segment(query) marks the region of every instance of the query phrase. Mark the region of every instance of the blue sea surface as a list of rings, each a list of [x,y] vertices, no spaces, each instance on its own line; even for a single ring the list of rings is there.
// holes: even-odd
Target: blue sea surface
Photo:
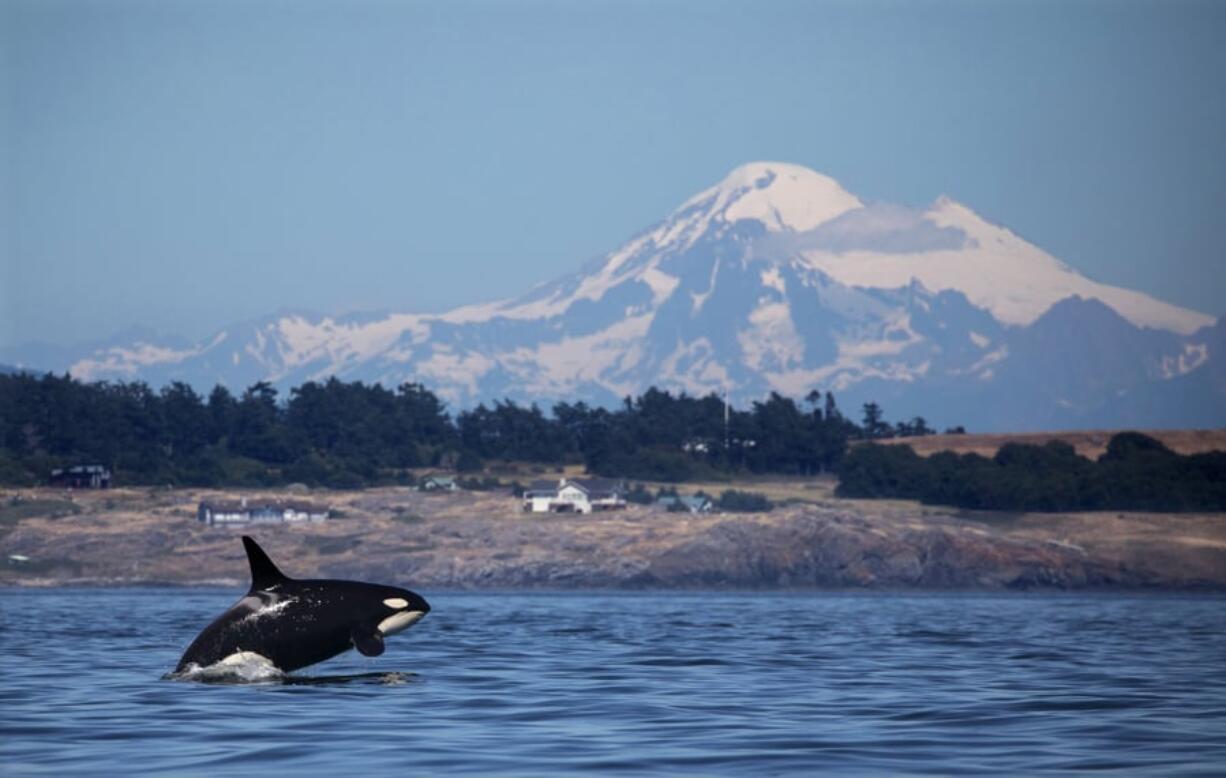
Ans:
[[[388,640],[387,653],[371,660],[352,652],[274,683],[209,684],[162,680],[200,629],[241,595],[235,590],[166,588],[115,590],[0,590],[0,774],[433,774],[812,774],[816,772],[918,774],[1114,771],[1129,774],[1226,774],[1226,601],[1220,597],[1027,595],[695,593],[429,593],[434,611],[417,626]]]

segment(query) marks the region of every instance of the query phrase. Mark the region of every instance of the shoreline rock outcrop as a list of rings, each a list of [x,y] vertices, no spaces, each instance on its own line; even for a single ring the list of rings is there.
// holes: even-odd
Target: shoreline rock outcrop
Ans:
[[[240,527],[209,527],[194,520],[194,504],[203,494],[192,490],[133,492],[118,496],[74,495],[79,511],[27,518],[4,527],[0,539],[0,585],[241,584],[246,576],[239,534],[251,534],[276,552],[291,576],[405,581],[424,589],[763,589],[1080,590],[1101,589],[1226,590],[1226,524],[1220,515],[1107,514],[967,515],[907,503],[829,500],[793,505],[763,514],[684,515],[638,506],[617,513],[540,517],[517,512],[517,502],[504,495],[476,494],[429,496],[403,489],[330,494],[345,516],[318,524],[259,524]]]

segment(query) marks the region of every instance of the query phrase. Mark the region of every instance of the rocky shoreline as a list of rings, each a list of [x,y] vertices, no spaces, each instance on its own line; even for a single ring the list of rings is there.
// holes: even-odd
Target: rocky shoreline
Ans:
[[[537,516],[520,513],[517,501],[503,493],[423,494],[399,488],[311,495],[334,506],[340,516],[318,524],[265,524],[229,528],[204,526],[195,520],[196,502],[234,494],[196,490],[122,490],[68,495],[44,489],[0,494],[3,504],[45,506],[47,515],[8,515],[0,528],[0,586],[246,585],[246,568],[239,535],[255,535],[289,574],[298,577],[339,577],[405,583],[419,589],[665,589],[1176,590],[1226,591],[1226,522],[1221,514],[966,514],[903,502],[837,500],[824,495],[763,514],[684,515],[641,506],[608,514]]]

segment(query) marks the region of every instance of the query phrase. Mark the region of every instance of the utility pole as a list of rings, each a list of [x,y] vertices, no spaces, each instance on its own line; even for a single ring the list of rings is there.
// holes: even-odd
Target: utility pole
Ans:
[[[725,385],[724,394],[724,429],[725,457],[726,461],[730,461],[730,407],[728,397],[728,389]]]

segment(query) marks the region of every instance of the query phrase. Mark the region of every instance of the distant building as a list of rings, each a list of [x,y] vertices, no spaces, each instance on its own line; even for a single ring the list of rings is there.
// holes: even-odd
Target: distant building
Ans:
[[[89,464],[51,470],[50,481],[51,486],[70,488],[97,489],[108,489],[111,484],[111,473],[107,467],[99,464]]]
[[[595,511],[619,510],[626,507],[624,484],[604,479],[563,479],[556,482],[536,481],[524,492],[522,506],[525,512],[540,513],[561,512],[591,513]]]
[[[330,508],[310,503],[298,501],[279,501],[249,502],[245,497],[238,501],[202,501],[198,507],[198,520],[209,525],[246,523],[317,522],[326,520],[330,514]]]
[[[558,499],[559,481],[539,480],[533,482],[522,494],[524,512],[541,513],[555,512],[562,509]]]
[[[427,476],[421,480],[419,488],[423,491],[457,491],[459,487],[454,478],[446,476]]]
[[[655,505],[665,510],[679,512],[687,512],[693,514],[708,513],[712,511],[714,507],[712,500],[704,495],[697,494],[689,496],[673,495],[665,495],[657,498]]]

